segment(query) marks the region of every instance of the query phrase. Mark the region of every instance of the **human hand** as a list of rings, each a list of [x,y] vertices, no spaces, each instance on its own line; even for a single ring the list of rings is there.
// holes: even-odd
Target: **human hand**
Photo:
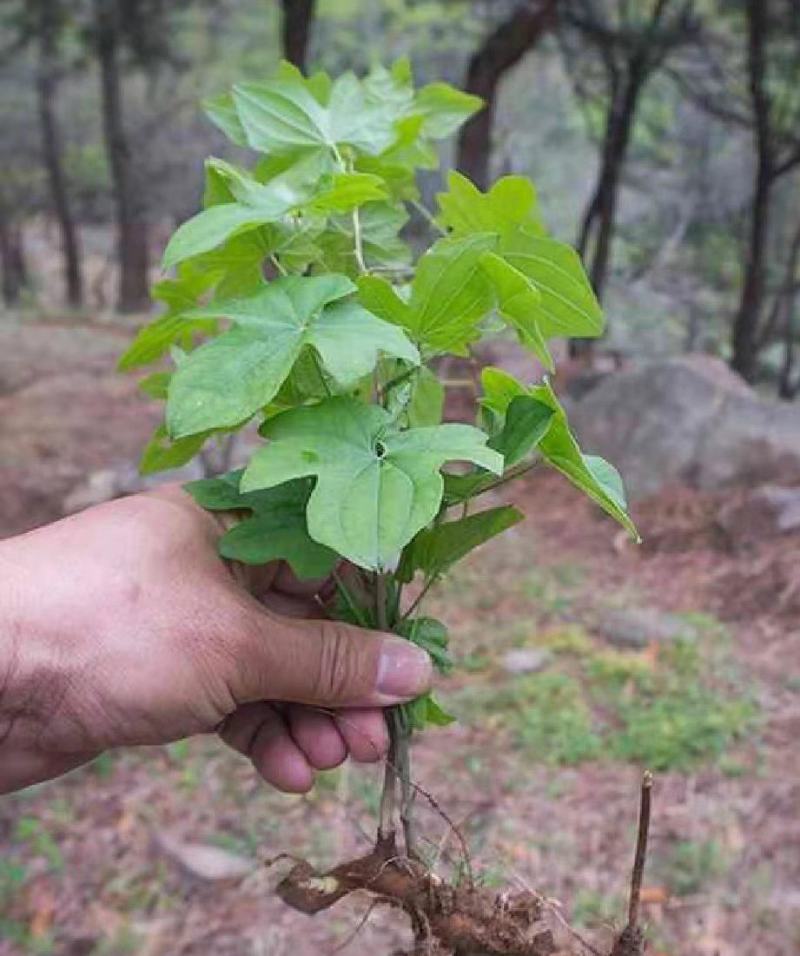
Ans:
[[[284,564],[254,570],[228,564],[217,555],[216,543],[223,529],[216,517],[199,508],[183,490],[174,486],[105,504],[0,544],[0,793],[59,775],[114,747],[166,743],[198,733],[217,731],[225,742],[248,757],[267,782],[292,793],[310,789],[316,769],[335,767],[349,755],[360,761],[380,760],[388,747],[382,708],[425,692],[432,676],[429,656],[404,640],[320,618],[319,583],[310,586],[296,581]]]

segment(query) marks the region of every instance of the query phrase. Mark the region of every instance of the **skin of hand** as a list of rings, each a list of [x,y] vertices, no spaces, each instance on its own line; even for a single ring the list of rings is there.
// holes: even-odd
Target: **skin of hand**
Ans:
[[[324,619],[322,606],[330,588],[326,582],[299,583],[284,564],[250,570],[221,560],[216,545],[223,528],[219,518],[204,511],[179,487],[172,487],[109,502],[16,538],[0,541],[0,794],[57,776],[114,747],[165,743],[214,730],[231,747],[250,758],[256,770],[272,785],[289,792],[305,792],[312,786],[315,770],[333,768],[349,756],[360,761],[381,760],[388,746],[383,708],[412,698],[429,688],[432,666],[427,654],[403,639]]]

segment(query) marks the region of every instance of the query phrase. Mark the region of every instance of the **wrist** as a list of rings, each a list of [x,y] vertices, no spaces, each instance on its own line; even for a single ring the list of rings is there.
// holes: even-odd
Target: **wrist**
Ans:
[[[13,541],[0,542],[0,753],[15,749],[21,741],[32,736],[31,729],[40,723],[44,706],[43,690],[47,685],[47,674],[53,672],[46,651],[38,638],[34,611],[36,604],[27,593],[29,574],[23,562],[17,560],[17,549]]]
[[[20,661],[21,627],[19,608],[17,574],[13,563],[8,558],[7,553],[8,547],[7,543],[0,542],[0,746],[9,734],[7,726],[12,712],[16,709],[16,699],[19,680]]]

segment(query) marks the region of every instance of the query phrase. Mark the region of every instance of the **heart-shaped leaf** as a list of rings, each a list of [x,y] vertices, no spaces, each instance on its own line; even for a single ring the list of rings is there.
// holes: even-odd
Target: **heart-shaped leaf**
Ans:
[[[255,453],[242,479],[243,492],[274,486],[297,477],[316,476],[317,483],[308,505],[309,531],[312,537],[365,569],[384,570],[395,566],[402,548],[435,516],[441,502],[444,483],[438,469],[449,460],[471,461],[499,474],[502,469],[502,455],[486,447],[487,435],[470,425],[450,424],[400,431],[390,415],[379,406],[368,406],[342,396],[312,406],[290,410],[264,423],[262,433],[270,442]]]

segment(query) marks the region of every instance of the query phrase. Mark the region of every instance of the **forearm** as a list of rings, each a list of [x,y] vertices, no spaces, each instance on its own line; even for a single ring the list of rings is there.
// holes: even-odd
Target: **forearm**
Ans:
[[[8,541],[1,541],[0,546],[0,749],[8,741],[14,721],[13,716],[20,709],[19,692],[21,662],[20,657],[20,647],[23,638],[21,617],[19,611],[19,603],[20,599],[18,577],[11,554],[12,544]],[[0,776],[4,767],[0,761]]]
[[[25,641],[23,616],[21,612],[21,601],[19,569],[13,559],[13,541],[2,541],[0,545],[0,793],[7,792],[25,782],[18,746],[18,739],[31,710],[30,679],[23,666],[21,648]]]

